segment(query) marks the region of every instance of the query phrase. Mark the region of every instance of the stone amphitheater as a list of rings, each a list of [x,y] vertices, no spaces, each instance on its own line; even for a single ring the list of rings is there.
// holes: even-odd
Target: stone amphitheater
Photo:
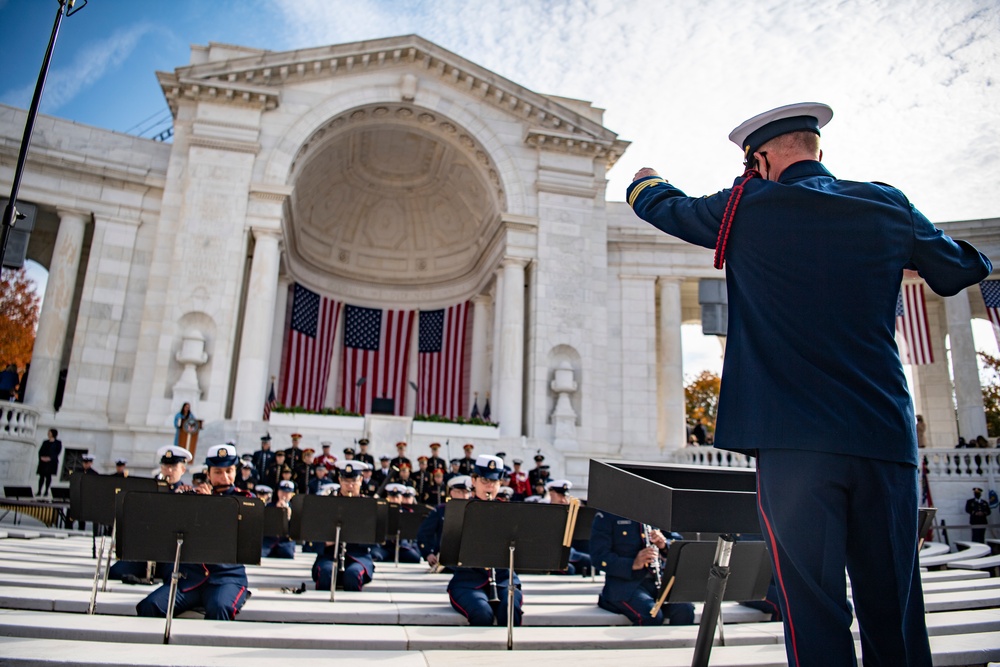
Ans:
[[[164,620],[135,617],[134,607],[152,588],[112,582],[96,596],[95,614],[88,616],[95,566],[89,533],[30,526],[30,517],[18,525],[0,525],[0,665],[242,665],[249,667],[282,664],[310,665],[335,660],[408,667],[449,667],[453,665],[596,664],[669,667],[691,664],[698,627],[631,627],[626,620],[595,606],[602,579],[522,574],[525,603],[524,626],[513,630],[514,651],[508,651],[505,627],[475,628],[450,608],[445,590],[449,575],[430,573],[425,565],[378,563],[374,581],[361,593],[338,592],[333,603],[327,593],[313,590],[310,574],[313,554],[297,553],[294,560],[265,560],[260,566],[247,566],[253,596],[235,622],[211,622],[190,613],[173,621],[170,644],[163,645]],[[959,567],[978,547],[964,542],[955,547],[927,544],[922,557],[925,607],[935,665],[984,665],[1000,660],[1000,580],[985,571]],[[786,665],[781,624],[768,622],[762,613],[731,603],[723,604],[724,645],[717,635],[710,662],[717,667]],[[305,581],[306,592],[293,593]]]

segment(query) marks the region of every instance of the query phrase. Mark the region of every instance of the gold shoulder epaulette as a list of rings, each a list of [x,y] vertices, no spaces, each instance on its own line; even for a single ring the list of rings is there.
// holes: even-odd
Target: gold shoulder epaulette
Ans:
[[[629,197],[628,203],[630,207],[634,207],[634,203],[637,198],[638,194],[648,187],[667,183],[667,181],[661,178],[652,178],[642,182],[634,188]]]

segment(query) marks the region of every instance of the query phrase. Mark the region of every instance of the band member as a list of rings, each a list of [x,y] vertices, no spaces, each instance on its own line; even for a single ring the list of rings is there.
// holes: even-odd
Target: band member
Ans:
[[[417,470],[412,473],[411,477],[413,481],[413,487],[415,488],[417,496],[423,497],[424,489],[431,484],[431,472],[428,466],[428,457],[422,455],[417,458],[418,464]]]
[[[408,463],[404,462],[400,464],[398,471],[396,471],[395,479],[394,481],[403,485],[412,487],[415,485],[415,481],[411,476],[411,469]]]
[[[605,585],[598,599],[598,606],[608,611],[625,615],[636,625],[662,625],[666,619],[672,625],[689,625],[694,623],[694,609],[691,603],[665,603],[654,616],[650,614],[658,597],[657,580],[662,578],[663,557],[669,545],[661,531],[606,512],[598,512],[593,520],[590,542],[591,556],[606,574]]]
[[[545,457],[540,453],[536,453],[534,459],[536,466],[534,469],[528,472],[529,482],[532,488],[533,489],[541,477],[541,470]]]
[[[258,498],[266,505],[271,503],[273,494],[273,490],[271,487],[263,484],[256,485],[253,493]]]
[[[375,462],[373,455],[368,451],[369,441],[367,438],[363,438],[358,441],[358,446],[359,450],[356,459],[374,468]]]
[[[590,555],[571,546],[569,559],[566,574],[580,574],[584,576],[589,576],[592,569],[592,561]],[[572,483],[567,479],[551,480],[546,486],[550,504],[559,505],[567,505],[570,501],[569,491],[572,487]]]
[[[302,450],[301,461],[293,467],[293,480],[296,484],[296,492],[302,494],[308,493],[310,483],[314,477],[313,462],[314,450],[310,448]]]
[[[262,546],[262,557],[270,558],[293,559],[295,554],[295,542],[286,536],[264,536]],[[271,505],[285,510],[291,520],[291,510],[290,503],[296,492],[296,485],[292,482],[287,481],[280,483],[274,500]]]
[[[252,464],[248,458],[251,455],[245,455],[238,468],[238,475],[235,484],[238,488],[252,492],[256,486],[257,478]]]
[[[361,494],[365,497],[376,497],[379,485],[375,480],[373,476],[374,472],[371,467],[366,467],[362,472]]]
[[[122,458],[115,461],[116,469],[112,476],[123,477],[128,477],[129,473],[126,467],[128,462],[127,459]]]
[[[513,497],[513,491],[512,487],[508,486],[501,486],[498,491],[497,496],[497,500],[503,502],[511,502]]]
[[[361,591],[364,585],[372,580],[375,568],[371,553],[372,545],[348,544],[344,549],[343,567],[338,568],[336,585],[346,591]],[[330,590],[334,562],[341,556],[335,552],[337,548],[333,542],[327,542],[322,552],[318,554],[312,568],[312,578],[316,583],[316,590]],[[342,461],[337,463],[340,480],[339,497],[360,497],[362,471],[367,464],[356,461]]]
[[[412,499],[413,489],[397,483],[389,483],[384,490],[388,502],[398,506],[398,511],[402,513],[413,513],[412,500],[408,500],[408,496]],[[399,554],[399,562],[408,563],[420,563],[421,557],[418,548],[414,540],[405,539],[400,541]],[[394,536],[383,543],[373,548],[372,553],[373,558],[376,562],[385,561],[395,561],[396,541]],[[394,507],[390,505],[390,511],[394,511]]]
[[[458,473],[464,475],[471,475],[477,461],[473,455],[474,445],[468,442],[467,444],[463,445],[464,457],[459,460],[459,464]]]
[[[285,463],[294,469],[294,466],[298,464],[301,460],[303,450],[300,447],[302,435],[298,433],[294,433],[290,435],[291,441],[291,447],[284,450],[285,451],[286,459]]]
[[[307,492],[310,494],[314,495],[318,494],[319,488],[324,485],[330,483],[328,468],[321,463],[317,463],[312,470],[312,478],[309,482]]]
[[[401,468],[404,463],[412,469],[412,462],[405,456],[407,445],[405,442],[399,442],[396,444],[397,456],[390,461],[390,466],[393,468]]]
[[[372,478],[376,485],[376,488],[383,485],[391,477],[392,473],[391,466],[390,468],[391,459],[388,455],[384,454],[380,456],[380,468],[374,471]]]
[[[448,471],[445,475],[445,481],[448,482],[452,479],[456,477],[463,476],[467,476],[459,471],[461,463],[461,460],[456,458],[457,459],[451,459],[449,463],[449,467]]]
[[[438,565],[438,557],[443,529],[445,503],[451,499],[469,499],[472,491],[472,479],[468,476],[456,476],[447,482],[448,496],[424,519],[418,530],[418,547],[421,554],[432,568]]]
[[[182,482],[182,478],[186,472],[188,462],[193,457],[189,451],[181,447],[171,445],[167,445],[158,449],[160,477],[168,484],[171,491],[181,493],[191,491],[192,487]]]
[[[275,452],[274,460],[263,473],[263,477],[260,481],[273,488],[276,488],[281,478],[280,472],[286,465],[286,455],[284,450],[280,450]]]
[[[179,615],[192,608],[201,607],[205,608],[205,618],[211,620],[233,620],[249,596],[245,567],[240,564],[197,564],[181,563],[180,568],[181,579],[177,587],[174,613]],[[205,463],[208,468],[207,481],[196,486],[193,492],[208,495],[230,495],[253,497],[251,493],[241,490],[234,486],[238,459],[235,447],[229,443],[210,446]],[[166,617],[170,585],[165,584],[137,604],[137,615],[144,617]]]
[[[444,470],[439,468],[432,471],[430,481],[425,487],[423,495],[419,497],[419,502],[434,507],[444,502],[446,497],[447,488],[445,485]]]
[[[985,543],[985,533],[988,522],[987,516],[992,513],[988,502],[982,498],[982,489],[977,487],[973,489],[973,498],[968,499],[965,508],[966,513],[970,515],[970,524],[973,526],[972,531],[972,542]]]
[[[315,457],[314,464],[320,464],[326,467],[328,471],[332,470],[335,466],[337,458],[331,452],[332,443],[328,441],[321,442],[321,454]]]
[[[513,467],[510,485],[513,490],[513,495],[512,500],[517,501],[522,501],[531,494],[531,488],[528,473],[522,469],[523,460],[516,458],[513,461]]]
[[[260,437],[261,448],[252,455],[251,461],[259,475],[264,475],[272,463],[274,464],[276,452],[271,450],[272,437],[268,434]],[[265,480],[259,479],[258,481],[262,482]]]
[[[500,625],[505,625],[508,611],[508,597],[506,593],[510,570],[498,568],[464,568],[455,568],[453,576],[448,586],[449,599],[453,608],[466,617],[472,626],[492,626],[495,621]],[[475,462],[472,477],[474,501],[495,501],[504,464],[502,459],[488,455],[480,455]],[[521,624],[523,598],[518,577],[514,572],[514,599],[513,622],[516,627]]]
[[[432,471],[436,469],[446,470],[448,466],[448,462],[446,460],[439,456],[439,451],[442,444],[434,442],[429,445],[431,451],[431,455],[428,459],[428,469]]]

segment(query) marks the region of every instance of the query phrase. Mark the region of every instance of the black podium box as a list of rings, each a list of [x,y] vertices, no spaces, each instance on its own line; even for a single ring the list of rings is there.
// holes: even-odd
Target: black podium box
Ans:
[[[589,506],[653,526],[665,531],[716,533],[760,533],[756,504],[756,472],[750,469],[716,468],[676,464],[597,460],[591,459],[588,494]]]

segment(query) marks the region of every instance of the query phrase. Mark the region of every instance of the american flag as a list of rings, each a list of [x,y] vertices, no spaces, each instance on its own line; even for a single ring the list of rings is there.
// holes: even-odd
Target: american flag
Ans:
[[[896,328],[905,343],[902,359],[903,363],[917,365],[933,364],[934,361],[922,283],[904,283],[897,299],[896,312]]]
[[[339,304],[296,283],[292,288],[292,310],[284,345],[282,364],[281,403],[286,406],[303,408],[316,411],[324,407],[333,346],[339,315]]]
[[[277,404],[277,399],[275,389],[273,375],[272,378],[269,393],[264,405],[263,414],[263,420],[268,422],[272,411]]]
[[[374,309],[347,305],[345,309],[345,324],[341,390],[342,402],[348,410],[364,414],[370,412],[373,397],[394,399],[394,415],[405,415],[406,384],[412,328],[415,311],[398,311]]]
[[[1000,327],[1000,280],[985,280],[980,283],[980,287],[989,318],[995,327]]]
[[[437,415],[453,418],[464,416],[463,408],[466,335],[469,301],[445,309],[421,312],[419,322],[418,384],[419,389],[418,414]]]

